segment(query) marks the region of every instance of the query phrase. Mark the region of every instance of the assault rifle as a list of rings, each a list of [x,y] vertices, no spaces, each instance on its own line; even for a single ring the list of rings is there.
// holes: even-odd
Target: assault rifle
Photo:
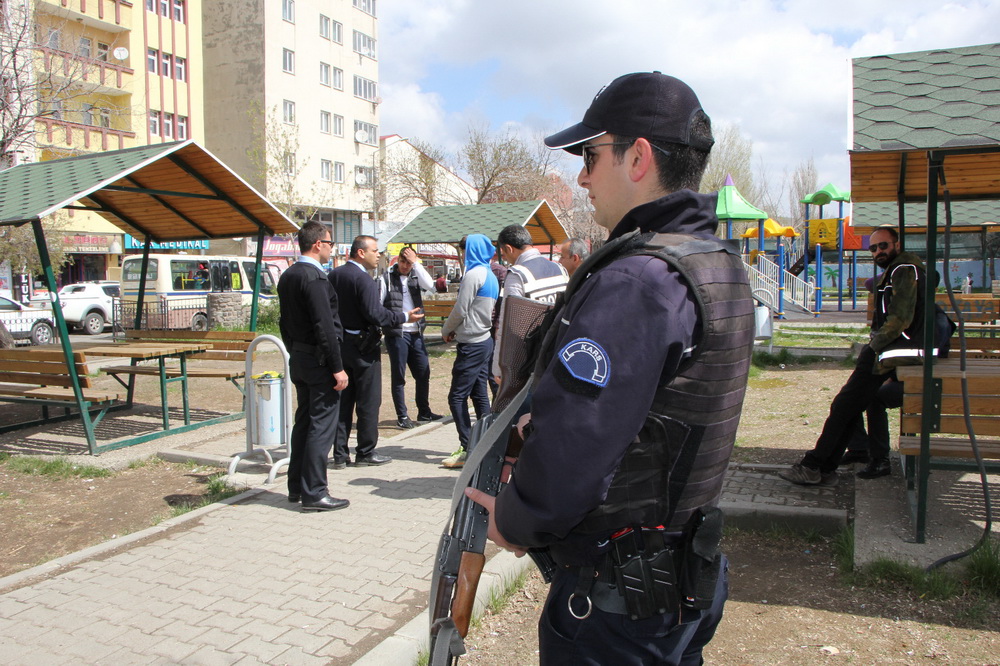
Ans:
[[[479,580],[485,564],[485,549],[489,516],[484,508],[465,497],[464,488],[472,487],[495,496],[509,479],[510,466],[519,454],[523,442],[513,423],[530,391],[528,362],[531,355],[525,340],[538,325],[550,306],[522,297],[508,297],[503,304],[505,325],[499,359],[503,374],[503,383],[494,402],[494,413],[476,422],[470,435],[468,458],[453,492],[452,511],[439,543],[430,595],[430,666],[450,666],[465,652],[464,641],[470,624]],[[529,553],[548,583],[556,566],[546,551],[531,549]]]

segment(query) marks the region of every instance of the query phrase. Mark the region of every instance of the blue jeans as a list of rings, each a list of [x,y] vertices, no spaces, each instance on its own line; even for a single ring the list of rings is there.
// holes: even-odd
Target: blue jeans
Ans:
[[[449,407],[458,432],[460,445],[463,450],[467,449],[471,428],[471,420],[467,400],[471,397],[477,418],[481,419],[490,413],[490,401],[487,383],[491,355],[493,348],[493,340],[489,338],[481,343],[457,343],[457,355],[452,370],[452,382],[448,397]]]
[[[385,340],[391,369],[391,392],[397,419],[408,418],[405,395],[406,371],[408,367],[414,380],[415,388],[415,401],[419,417],[431,414],[428,396],[429,392],[430,366],[423,336],[418,332],[404,332],[399,336],[386,336]]]

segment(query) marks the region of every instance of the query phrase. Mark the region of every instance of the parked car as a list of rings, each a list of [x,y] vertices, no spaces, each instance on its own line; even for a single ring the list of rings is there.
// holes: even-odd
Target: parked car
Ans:
[[[119,283],[108,281],[95,281],[65,285],[60,290],[58,295],[67,325],[82,328],[85,333],[95,335],[102,333],[106,324],[112,322],[114,309],[114,299],[120,297]]]
[[[51,309],[26,306],[16,301],[0,296],[0,319],[4,324],[15,340],[29,340],[31,344],[38,345],[50,344],[53,340],[53,314]]]

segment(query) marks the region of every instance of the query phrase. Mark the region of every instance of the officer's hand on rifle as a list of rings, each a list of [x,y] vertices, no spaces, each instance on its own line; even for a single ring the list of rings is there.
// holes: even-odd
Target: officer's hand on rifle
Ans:
[[[465,494],[469,499],[485,508],[489,515],[489,524],[487,534],[487,538],[501,548],[512,552],[518,557],[522,557],[527,553],[527,549],[508,543],[499,532],[496,526],[494,515],[494,509],[496,498],[482,491],[472,488],[465,488]]]
[[[348,384],[348,377],[346,371],[339,371],[341,372],[334,373],[333,376],[335,382],[334,387],[336,391],[341,391],[347,388]]]

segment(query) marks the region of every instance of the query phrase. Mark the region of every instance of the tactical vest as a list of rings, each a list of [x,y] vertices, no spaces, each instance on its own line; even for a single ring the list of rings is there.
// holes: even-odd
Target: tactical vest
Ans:
[[[913,317],[907,328],[902,331],[899,337],[878,354],[878,360],[889,366],[918,363],[923,356],[924,296],[923,292],[926,275],[919,258],[909,253],[901,253],[887,269],[876,286],[875,295],[875,306],[872,319],[872,330],[877,332],[886,322],[893,294],[892,274],[900,268],[914,267],[916,273],[916,294]]]
[[[520,276],[523,284],[524,296],[531,299],[546,303],[555,303],[556,298],[566,287],[569,277],[559,264],[538,255],[522,263],[511,266],[508,270]]]
[[[567,537],[594,535],[598,540],[621,528],[665,525],[670,532],[681,532],[696,509],[716,505],[721,495],[723,481],[735,439],[747,383],[754,336],[754,309],[743,261],[720,242],[678,234],[642,234],[634,232],[613,241],[590,257],[575,273],[562,303],[566,302],[592,271],[626,256],[648,255],[660,258],[680,274],[691,289],[699,311],[700,333],[691,356],[680,367],[676,376],[657,388],[650,412],[636,439],[630,444],[614,476],[604,502],[588,514]],[[547,334],[538,364],[546,363],[553,353],[554,336]],[[558,561],[573,557],[559,558],[559,543],[551,548]],[[558,321],[557,313],[548,321]]]
[[[382,305],[394,312],[401,312],[403,308],[403,297],[402,290],[404,286],[403,277],[395,270],[390,270],[383,277],[386,288],[386,295]],[[409,290],[414,307],[423,307],[422,294],[415,276],[411,273],[406,280],[405,285]],[[402,325],[395,327],[383,327],[383,333],[388,337],[399,337],[402,333]],[[422,335],[426,324],[423,318],[418,321],[418,329]]]

